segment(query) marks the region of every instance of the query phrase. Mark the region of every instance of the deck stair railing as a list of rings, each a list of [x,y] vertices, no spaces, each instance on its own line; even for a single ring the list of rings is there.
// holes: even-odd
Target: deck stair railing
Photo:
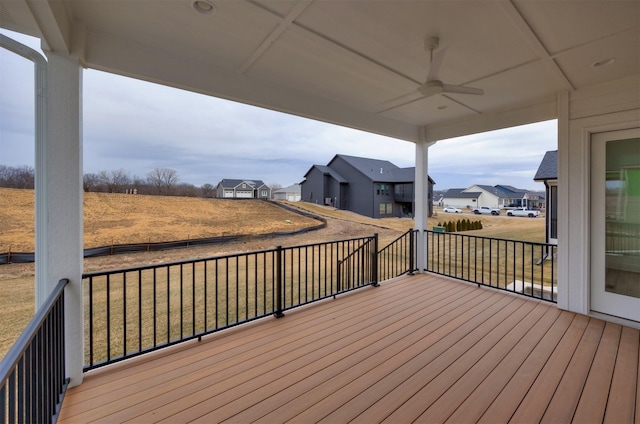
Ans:
[[[495,238],[445,232],[427,231],[428,248],[427,253],[427,271],[494,288],[509,291],[526,296],[556,303],[557,275],[557,246],[552,244]]]
[[[406,273],[411,274],[416,270],[416,252],[417,230],[410,229],[378,252],[378,278],[382,281],[397,277]]]
[[[287,310],[352,290],[377,283],[376,236],[290,247],[286,247],[215,257],[104,272],[93,272],[83,276],[85,287],[85,370],[91,369],[185,341],[200,338],[205,335],[270,315],[281,316]]]
[[[55,422],[68,384],[65,371],[64,302],[64,289],[69,281],[63,278],[57,285],[27,326],[16,342],[0,363],[0,423],[32,423]]]
[[[377,254],[378,234],[373,234],[375,235],[355,249],[338,262],[338,290],[341,292],[361,287],[370,284],[376,286],[378,285],[377,266]]]

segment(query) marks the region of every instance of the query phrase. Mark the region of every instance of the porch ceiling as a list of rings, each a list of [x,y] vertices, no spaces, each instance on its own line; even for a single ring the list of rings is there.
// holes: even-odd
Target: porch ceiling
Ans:
[[[444,137],[555,118],[555,93],[578,90],[598,84],[640,75],[640,1],[552,1],[536,2],[520,0],[474,1],[430,1],[214,0],[216,14],[201,15],[192,8],[192,0],[150,1],[115,0],[105,1],[58,0],[54,1],[0,0],[0,26],[42,38],[44,48],[77,56],[85,66],[334,123],[412,141]],[[416,88],[425,81],[430,59],[424,45],[426,37],[440,37],[440,48],[447,51],[438,78],[449,84],[469,85],[486,91],[482,96],[451,94],[423,98]],[[592,64],[614,58],[611,65],[596,67]]]

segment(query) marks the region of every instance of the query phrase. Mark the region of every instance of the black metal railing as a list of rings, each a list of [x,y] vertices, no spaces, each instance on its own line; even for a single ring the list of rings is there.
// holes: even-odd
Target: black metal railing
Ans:
[[[500,289],[552,302],[556,302],[557,273],[556,258],[557,246],[552,244],[474,236],[464,234],[427,231],[428,235],[427,271],[475,283],[481,285]]]
[[[69,280],[63,279],[57,285],[10,350],[0,363],[0,423],[34,423],[55,422],[68,384],[65,369],[64,305],[64,289]]]
[[[358,288],[377,283],[376,236],[291,247],[278,247],[274,249],[187,261],[87,274],[83,276],[85,287],[85,370],[91,369],[208,334],[270,315],[282,316],[286,310],[340,294]]]
[[[381,282],[407,273],[412,274],[416,270],[416,236],[417,230],[409,230],[378,252],[378,276]]]
[[[396,277],[416,270],[417,230],[410,230],[379,251],[377,236],[249,252],[231,255],[87,274],[83,276],[85,287],[85,370],[91,369],[202,336],[270,315],[281,317],[287,310]],[[545,300],[555,301],[556,283],[556,245],[428,231],[427,271]]]

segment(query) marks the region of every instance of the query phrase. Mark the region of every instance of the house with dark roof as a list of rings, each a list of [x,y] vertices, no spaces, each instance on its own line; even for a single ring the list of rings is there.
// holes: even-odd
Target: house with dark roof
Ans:
[[[534,181],[543,182],[545,186],[546,210],[546,239],[547,243],[552,243],[557,244],[557,238],[558,206],[557,208],[558,194],[557,190],[558,184],[558,150],[546,152],[534,177]]]
[[[332,206],[340,209],[353,211],[359,214],[375,218],[388,217],[412,217],[414,213],[414,187],[415,167],[401,168],[386,160],[371,159],[338,154],[326,165],[313,165],[307,172],[301,185],[301,193],[302,201]],[[433,180],[429,178],[428,198],[429,208],[429,216],[432,215]]]
[[[460,208],[467,208],[472,209],[478,207],[485,206],[502,209],[507,208],[524,207],[532,209],[537,209],[543,206],[540,194],[534,192],[516,188],[509,185],[498,185],[494,186],[486,185],[474,185],[468,188],[456,188],[448,190],[445,194],[442,202],[444,206],[450,206]]]
[[[544,208],[544,198],[540,193],[529,190],[525,190],[514,187],[510,185],[497,185],[494,187],[502,192],[503,208],[520,207],[524,207],[528,209],[540,209]]]
[[[218,184],[216,188],[216,196],[219,198],[241,198],[245,199],[249,198],[264,199],[271,199],[271,190],[262,180],[257,180],[223,179]]]

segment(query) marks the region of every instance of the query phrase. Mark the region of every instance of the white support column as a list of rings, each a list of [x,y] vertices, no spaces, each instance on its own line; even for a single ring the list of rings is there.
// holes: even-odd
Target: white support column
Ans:
[[[557,95],[557,133],[558,155],[557,165],[558,191],[557,197],[558,203],[558,220],[557,239],[558,241],[557,258],[558,269],[557,274],[557,306],[562,309],[566,309],[571,310],[569,303],[569,281],[568,252],[570,247],[569,240],[570,215],[569,204],[569,191],[570,175],[569,171],[570,147],[570,96],[568,92],[564,92]]]
[[[429,210],[429,204],[428,191],[429,187],[428,176],[428,148],[436,142],[416,142],[415,179],[415,216],[414,225],[416,230],[418,230],[417,237],[417,250],[416,254],[417,260],[416,267],[420,273],[427,267],[427,236],[424,230],[428,229],[427,221]]]
[[[40,306],[60,279],[67,278],[71,281],[65,291],[65,310],[66,366],[71,386],[82,383],[83,351],[83,289],[82,285],[83,257],[83,196],[82,173],[82,70],[77,60],[54,53],[48,53],[47,73],[46,130],[42,141],[36,144],[36,308]]]

